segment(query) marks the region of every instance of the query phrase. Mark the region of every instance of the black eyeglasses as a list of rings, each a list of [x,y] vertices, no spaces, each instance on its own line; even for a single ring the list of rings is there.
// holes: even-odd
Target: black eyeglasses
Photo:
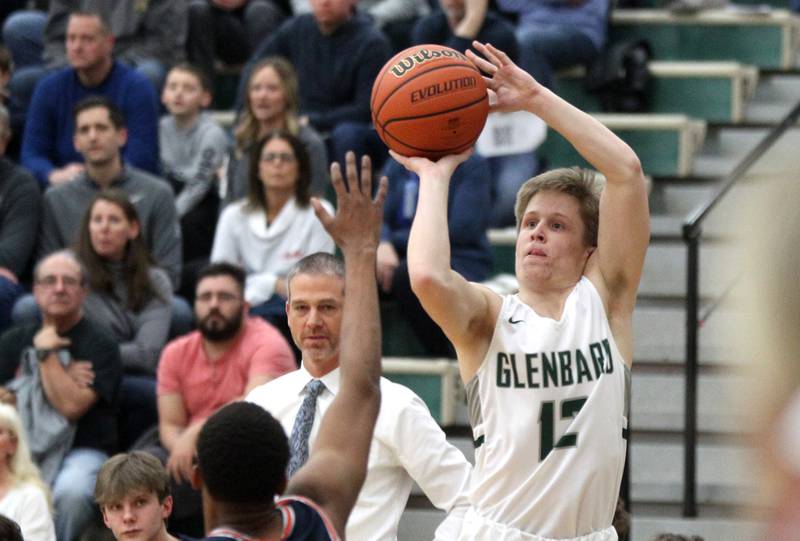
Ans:
[[[296,161],[295,157],[292,153],[284,152],[268,152],[261,155],[261,162],[270,162],[280,161],[286,163],[292,163]]]

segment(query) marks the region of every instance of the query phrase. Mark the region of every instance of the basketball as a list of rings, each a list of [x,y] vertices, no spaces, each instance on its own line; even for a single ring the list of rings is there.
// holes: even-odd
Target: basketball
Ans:
[[[486,85],[477,67],[462,53],[441,45],[428,44],[411,47],[397,54],[385,64],[374,82],[370,101],[373,123],[382,141],[391,149],[405,156],[420,156],[435,160],[445,155],[463,152],[473,145],[483,129],[488,114],[489,106]]]

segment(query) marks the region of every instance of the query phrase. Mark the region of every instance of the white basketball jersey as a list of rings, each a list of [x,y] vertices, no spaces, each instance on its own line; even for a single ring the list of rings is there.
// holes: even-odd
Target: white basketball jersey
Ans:
[[[626,455],[627,419],[630,373],[612,337],[602,300],[591,282],[584,276],[569,295],[560,321],[541,317],[515,295],[504,298],[488,353],[476,374],[467,385],[468,405],[476,452],[470,500],[476,512],[491,521],[547,538],[575,538],[608,528],[612,523]]]

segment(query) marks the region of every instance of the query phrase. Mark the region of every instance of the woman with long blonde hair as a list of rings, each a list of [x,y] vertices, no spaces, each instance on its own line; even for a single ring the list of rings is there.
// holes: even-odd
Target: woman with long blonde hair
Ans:
[[[311,191],[313,195],[324,195],[329,179],[327,150],[321,135],[299,117],[299,97],[297,76],[290,62],[282,57],[268,57],[256,64],[250,73],[246,86],[244,105],[234,132],[235,146],[228,172],[228,183],[225,201],[230,202],[246,196],[248,192],[250,171],[250,153],[255,144],[267,134],[277,130],[284,130],[297,137],[304,145],[310,161]]]
[[[29,541],[56,541],[49,490],[41,478],[38,467],[33,463],[20,417],[15,408],[7,404],[0,404],[0,514],[11,518],[20,525],[24,540]]]

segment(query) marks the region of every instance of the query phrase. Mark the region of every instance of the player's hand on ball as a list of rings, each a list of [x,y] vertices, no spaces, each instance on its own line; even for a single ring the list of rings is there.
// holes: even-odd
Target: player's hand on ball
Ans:
[[[351,151],[346,154],[346,168],[347,186],[345,184],[339,163],[333,163],[331,167],[331,181],[336,194],[337,206],[336,214],[332,217],[322,206],[318,198],[312,198],[311,202],[317,217],[342,251],[355,250],[369,250],[376,251],[380,238],[384,204],[388,187],[387,177],[381,177],[375,198],[372,197],[372,171],[370,158],[366,155],[362,156],[360,171],[356,164],[355,154]]]
[[[469,158],[473,151],[471,148],[466,151],[459,154],[454,154],[445,156],[434,162],[426,158],[420,157],[409,157],[403,156],[392,150],[389,151],[391,156],[408,170],[415,173],[421,178],[424,176],[427,178],[439,178],[443,180],[449,180],[457,167]]]
[[[490,111],[514,111],[527,109],[531,100],[544,88],[530,74],[512,62],[507,54],[491,45],[474,41],[473,46],[483,57],[479,56],[469,49],[466,53],[470,60],[483,72],[487,74],[484,78],[488,88]]]

